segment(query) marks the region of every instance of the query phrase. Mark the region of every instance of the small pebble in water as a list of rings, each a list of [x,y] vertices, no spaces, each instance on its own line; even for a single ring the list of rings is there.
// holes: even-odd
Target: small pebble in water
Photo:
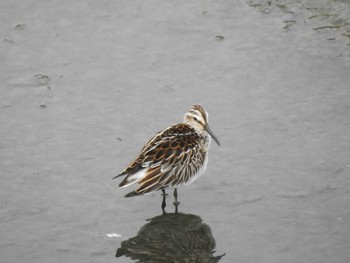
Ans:
[[[19,30],[23,30],[26,26],[26,24],[18,24],[14,26],[14,29]]]
[[[49,84],[50,80],[49,76],[42,74],[37,74],[33,76],[35,77],[38,84],[41,85],[45,85]]]
[[[218,35],[214,37],[216,38],[214,39],[219,40],[224,40],[225,39],[224,36]]]
[[[122,235],[115,233],[109,233],[105,235],[108,237],[122,237]]]

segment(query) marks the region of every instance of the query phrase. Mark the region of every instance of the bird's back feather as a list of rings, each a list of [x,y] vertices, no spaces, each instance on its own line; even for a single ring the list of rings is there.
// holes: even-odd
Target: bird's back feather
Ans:
[[[206,151],[200,147],[203,139],[194,128],[186,124],[176,124],[156,134],[145,146],[137,158],[120,174],[115,177],[126,175],[123,181],[119,184],[119,187],[124,187],[138,182],[139,187],[125,196],[128,197],[149,193],[167,187],[174,187],[187,182],[200,171],[205,159]]]

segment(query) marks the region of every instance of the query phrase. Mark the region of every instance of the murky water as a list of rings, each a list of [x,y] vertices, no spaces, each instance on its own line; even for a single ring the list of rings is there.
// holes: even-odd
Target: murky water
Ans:
[[[276,17],[280,20],[281,30],[287,32],[295,38],[294,45],[301,48],[305,51],[315,54],[328,57],[335,57],[349,61],[350,53],[350,1],[346,0],[300,0],[296,1],[280,0],[247,0],[248,5],[265,15]]]
[[[315,23],[314,17],[309,19],[300,1],[283,9],[275,6],[268,13],[250,5],[252,1],[70,1],[38,2],[34,1],[4,1],[0,5],[2,47],[0,53],[3,69],[0,74],[1,87],[0,114],[1,121],[0,138],[1,181],[0,262],[161,262],[196,260],[200,262],[286,262],[345,263],[350,257],[350,161],[349,157],[350,141],[350,73],[346,28],[313,30],[304,18]],[[181,120],[188,107],[196,103],[204,105],[210,113],[210,124],[223,146],[211,145],[207,173],[190,186],[179,189],[179,215],[174,215],[169,194],[166,216],[161,213],[161,193],[126,199],[122,197],[131,189],[116,189],[118,182],[110,179],[126,166],[155,132]],[[344,5],[347,1],[335,1],[332,11]],[[318,23],[331,21],[324,16]],[[341,19],[346,22],[346,13],[341,13]]]

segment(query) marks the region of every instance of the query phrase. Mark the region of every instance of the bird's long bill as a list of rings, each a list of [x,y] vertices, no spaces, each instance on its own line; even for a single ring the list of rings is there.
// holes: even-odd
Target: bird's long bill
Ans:
[[[212,131],[208,125],[206,125],[205,129],[210,135],[219,146],[220,146],[220,142],[219,141]]]

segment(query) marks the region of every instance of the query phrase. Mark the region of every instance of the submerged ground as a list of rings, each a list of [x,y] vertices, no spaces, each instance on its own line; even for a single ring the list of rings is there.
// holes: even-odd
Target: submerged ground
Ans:
[[[350,64],[347,21],[349,1],[332,1],[332,15],[337,9],[342,21],[333,21],[331,16],[322,11],[314,13],[303,1],[295,1],[293,5],[278,1],[222,1],[15,1],[0,3],[1,62],[0,139],[1,184],[0,197],[0,246],[1,262],[132,262],[123,249],[139,244],[133,251],[149,251],[152,247],[140,246],[145,237],[160,241],[166,237],[158,235],[160,229],[177,230],[170,245],[172,256],[192,255],[192,243],[183,242],[188,236],[196,245],[207,239],[200,255],[203,259],[219,260],[222,254],[221,262],[284,262],[345,263],[350,257],[350,158]],[[129,189],[115,189],[118,182],[110,180],[125,167],[154,133],[180,120],[191,104],[201,104],[209,111],[211,127],[222,143],[222,148],[212,143],[207,173],[190,186],[179,189],[181,219],[174,222],[161,218],[161,226],[155,228],[150,222],[159,222],[161,197],[159,193],[139,198],[123,199]],[[315,29],[344,22],[344,26]],[[170,198],[167,209],[172,211]]]

